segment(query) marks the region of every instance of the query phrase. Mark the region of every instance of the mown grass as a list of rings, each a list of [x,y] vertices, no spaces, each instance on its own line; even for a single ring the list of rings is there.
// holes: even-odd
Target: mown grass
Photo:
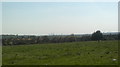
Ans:
[[[93,41],[87,41],[85,42],[79,42],[63,43],[58,43],[42,44],[25,45],[13,46],[3,46],[3,54],[2,56],[3,60],[2,64],[5,65],[117,65],[118,63],[118,45],[118,41],[102,41],[98,43],[99,42]],[[113,59],[117,59],[117,60],[113,61]]]

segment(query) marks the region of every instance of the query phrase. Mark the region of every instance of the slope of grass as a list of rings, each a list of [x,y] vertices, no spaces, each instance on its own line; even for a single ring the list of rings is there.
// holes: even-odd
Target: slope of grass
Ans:
[[[118,59],[118,41],[101,41],[100,43],[93,41],[89,41],[87,42],[79,42],[63,43],[58,43],[42,44],[25,45],[13,46],[3,46],[3,63],[1,64],[6,65],[114,65],[118,64],[118,60],[113,61],[113,59]]]

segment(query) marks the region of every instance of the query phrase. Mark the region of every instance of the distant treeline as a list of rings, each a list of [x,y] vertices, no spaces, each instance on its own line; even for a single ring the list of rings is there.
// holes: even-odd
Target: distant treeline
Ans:
[[[5,45],[21,45],[25,44],[25,45],[30,44],[34,44],[49,43],[56,43],[71,42],[86,41],[92,41],[96,39],[93,39],[92,35],[93,37],[93,34],[89,35],[76,35],[72,34],[70,35],[58,35],[44,36],[38,36],[24,35],[23,36],[17,35],[2,35],[2,44]],[[107,35],[102,35],[102,39],[100,40],[119,40],[120,38],[120,34],[109,34]]]

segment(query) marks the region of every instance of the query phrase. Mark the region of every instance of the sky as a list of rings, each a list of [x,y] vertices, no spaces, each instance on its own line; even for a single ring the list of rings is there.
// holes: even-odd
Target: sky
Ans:
[[[2,34],[2,2],[0,2],[0,34]]]
[[[33,34],[37,35],[52,34],[87,34],[95,32],[97,30],[101,30],[101,32],[117,32],[118,30],[118,3],[116,2],[3,2],[2,5],[2,34]]]
[[[0,0],[3,2],[118,2],[120,0]]]

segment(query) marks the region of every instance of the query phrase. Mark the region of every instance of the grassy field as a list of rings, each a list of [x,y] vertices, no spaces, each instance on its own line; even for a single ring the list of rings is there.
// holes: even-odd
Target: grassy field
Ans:
[[[0,66],[2,65],[2,46],[1,45],[2,45],[0,41]]]
[[[13,46],[3,46],[3,56],[2,54],[3,59],[2,64],[5,65],[114,65],[118,64],[118,41],[102,41],[99,43],[95,41],[87,41],[85,42],[79,42],[63,43],[58,43],[42,44],[25,45]]]

